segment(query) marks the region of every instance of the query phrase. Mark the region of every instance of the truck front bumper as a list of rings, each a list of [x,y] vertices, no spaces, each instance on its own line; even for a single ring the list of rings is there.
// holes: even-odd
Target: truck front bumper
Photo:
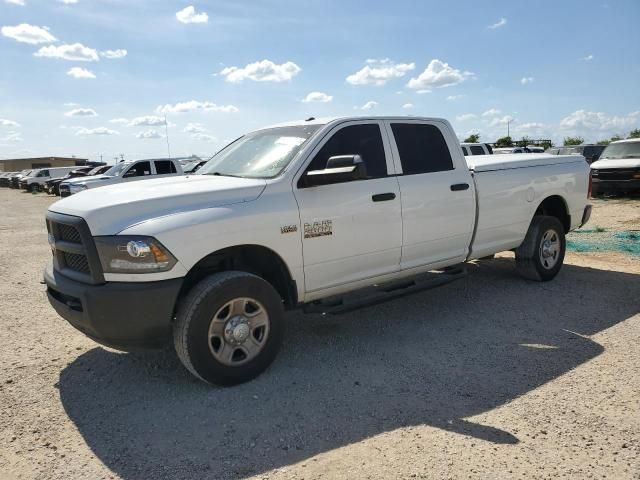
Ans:
[[[609,193],[625,192],[640,191],[640,179],[636,179],[632,178],[628,179],[623,179],[609,180],[611,179],[602,180],[594,177],[592,180],[592,190],[594,194],[611,192]]]
[[[56,312],[74,327],[97,342],[109,347],[126,351],[148,348],[161,348],[169,342],[171,337],[171,329],[176,301],[183,282],[183,278],[151,282],[110,282],[100,285],[92,285],[72,280],[55,271],[50,261],[44,273],[48,299]]]

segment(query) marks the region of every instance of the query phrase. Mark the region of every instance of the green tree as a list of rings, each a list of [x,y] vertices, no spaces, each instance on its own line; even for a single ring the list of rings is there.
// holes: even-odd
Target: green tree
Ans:
[[[497,147],[511,147],[514,145],[510,136],[506,136],[500,138],[496,140],[495,145]]]
[[[578,136],[576,137],[565,137],[564,140],[564,146],[568,146],[579,145],[584,143],[584,138]]]
[[[609,140],[601,140],[596,143],[599,145],[608,145],[612,142]]]
[[[464,143],[478,143],[480,139],[480,134],[470,134],[464,141]]]
[[[635,128],[637,129],[632,130],[627,138],[631,139],[634,138],[640,138],[640,128]]]
[[[553,147],[554,146],[552,141],[550,140],[544,140],[540,142],[538,144],[546,150]]]
[[[617,134],[613,136],[612,136],[610,140],[610,142],[618,141],[623,139],[625,138],[621,135]]]
[[[528,137],[524,136],[522,139],[515,142],[516,146],[523,147],[525,147],[531,143],[531,141]]]

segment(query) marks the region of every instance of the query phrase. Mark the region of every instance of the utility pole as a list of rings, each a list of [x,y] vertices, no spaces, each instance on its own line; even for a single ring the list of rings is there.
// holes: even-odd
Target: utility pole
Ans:
[[[169,160],[171,158],[170,145],[169,141],[168,128],[168,124],[166,114],[164,115],[165,127],[165,133],[167,146],[168,156]]]
[[[507,123],[508,132],[507,136],[511,137],[510,136],[510,126],[511,120],[508,120]]]

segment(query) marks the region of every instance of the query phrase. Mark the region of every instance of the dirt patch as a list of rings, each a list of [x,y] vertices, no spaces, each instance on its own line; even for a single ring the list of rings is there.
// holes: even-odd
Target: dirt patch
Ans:
[[[296,312],[289,314],[283,351],[269,370],[255,381],[232,388],[210,388],[191,378],[170,351],[128,354],[101,348],[66,324],[48,305],[40,279],[50,255],[43,216],[52,199],[0,189],[0,321],[0,477],[12,479],[188,479],[263,478],[275,479],[396,478],[640,478],[640,262],[636,256],[620,251],[568,252],[565,267],[554,281],[542,284],[523,280],[514,274],[512,253],[470,265],[469,277],[433,291],[421,293],[337,317],[306,316]],[[639,202],[599,201],[589,228],[616,232],[637,229]]]

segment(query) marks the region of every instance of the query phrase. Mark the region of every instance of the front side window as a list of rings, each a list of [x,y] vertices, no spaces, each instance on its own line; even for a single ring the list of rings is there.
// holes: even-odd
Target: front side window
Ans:
[[[470,146],[472,155],[484,155],[485,153],[482,147],[480,146]]]
[[[49,175],[49,171],[47,170],[42,170],[44,171],[40,171],[37,176],[40,177],[48,177]]]
[[[310,137],[317,131],[320,125],[301,125],[297,126],[271,128],[254,132],[241,137],[225,147],[219,152],[205,165],[198,170],[197,174],[231,176],[253,178],[271,178],[280,174],[297,154]]]
[[[324,170],[330,157],[344,155],[359,155],[365,165],[368,178],[379,178],[387,176],[387,169],[386,158],[379,124],[358,124],[344,127],[337,132],[327,141],[308,166],[307,171]]]
[[[170,161],[166,160],[161,160],[163,161],[155,161],[156,173],[159,175],[167,174],[176,173],[176,169],[174,164]]]
[[[128,178],[140,176],[146,176],[151,175],[151,167],[149,161],[145,161],[143,162],[139,162],[130,167],[124,175],[123,178]]]
[[[409,124],[393,123],[391,126],[398,150],[404,175],[409,175],[453,170],[453,164],[449,149],[439,128],[433,125],[423,124]]]

